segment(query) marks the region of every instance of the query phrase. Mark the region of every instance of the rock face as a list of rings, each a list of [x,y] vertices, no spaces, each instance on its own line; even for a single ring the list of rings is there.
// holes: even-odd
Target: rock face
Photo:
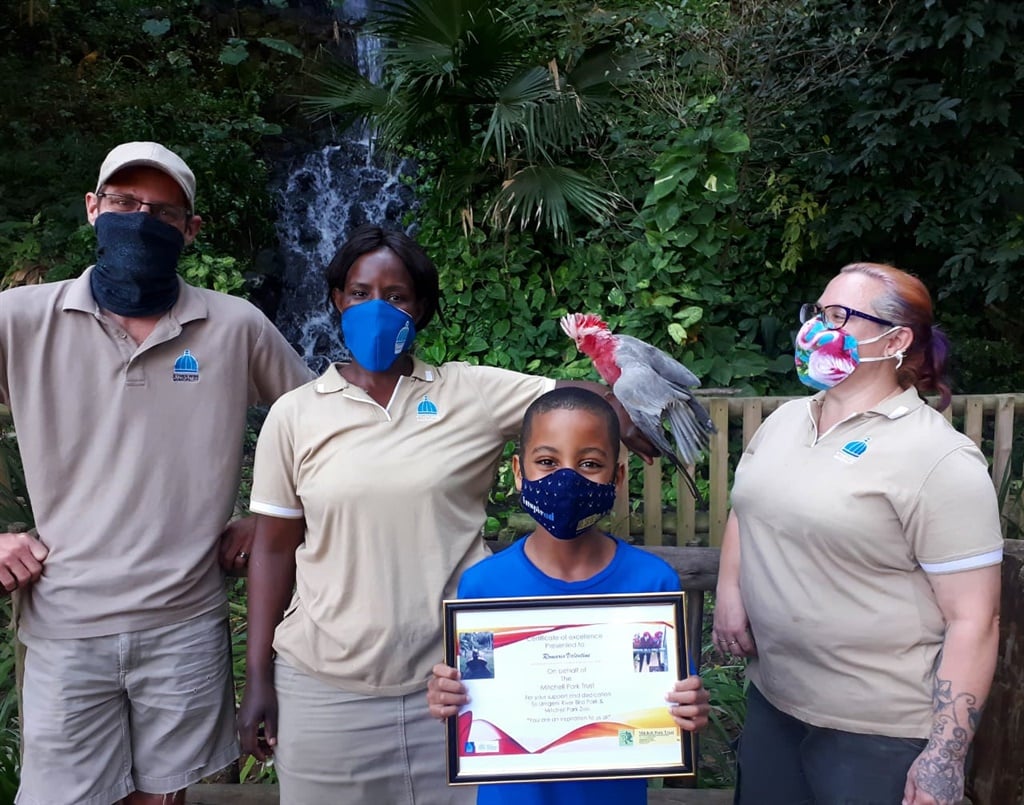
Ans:
[[[282,292],[275,322],[287,339],[296,346],[314,369],[320,371],[331,361],[346,356],[340,341],[336,315],[328,305],[325,269],[352,229],[364,223],[380,224],[389,228],[400,228],[403,216],[414,206],[414,191],[401,177],[410,169],[404,161],[390,168],[379,158],[372,155],[368,139],[352,138],[292,157],[272,191],[277,199],[280,253],[283,263]]]
[[[368,222],[398,229],[415,202],[414,191],[404,178],[412,169],[404,160],[389,162],[373,152],[372,133],[358,128],[339,133],[329,121],[321,121],[311,130],[289,132],[286,139],[268,144],[267,155],[273,169],[270,190],[276,201],[279,249],[260,282],[254,289],[256,300],[315,370],[320,371],[331,361],[347,356],[339,337],[336,316],[328,304],[324,270],[353,228]],[[373,0],[348,0],[332,3],[321,0],[301,3],[290,11],[293,18],[303,20],[302,32],[322,37],[325,24],[333,33],[329,49],[335,57],[356,65],[362,74],[374,81],[379,80],[379,41],[364,32],[366,17],[372,12]]]
[[[974,805],[1024,805],[1024,540],[1006,540],[1003,565],[1000,628],[1000,651],[993,685],[980,728],[974,743],[974,761],[967,783],[967,792]]]

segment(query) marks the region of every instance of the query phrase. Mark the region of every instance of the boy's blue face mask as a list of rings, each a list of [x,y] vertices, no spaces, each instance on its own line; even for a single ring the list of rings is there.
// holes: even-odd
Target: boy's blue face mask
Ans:
[[[567,540],[573,539],[592,527],[614,507],[616,487],[614,483],[602,484],[587,479],[571,468],[563,468],[534,481],[522,477],[521,505],[542,527],[558,539]]]
[[[359,365],[372,372],[381,372],[391,368],[398,356],[410,347],[414,340],[416,333],[414,321],[408,313],[382,300],[371,300],[354,305],[346,309],[341,315],[340,327],[345,345]]]

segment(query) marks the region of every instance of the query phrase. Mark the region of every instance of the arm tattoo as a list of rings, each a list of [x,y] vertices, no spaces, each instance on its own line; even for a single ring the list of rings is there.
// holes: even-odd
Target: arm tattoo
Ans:
[[[964,785],[964,767],[968,748],[980,722],[983,706],[974,694],[967,692],[953,693],[951,681],[936,677],[933,688],[933,726],[928,744],[916,762],[918,786],[941,803],[959,803],[963,795]]]

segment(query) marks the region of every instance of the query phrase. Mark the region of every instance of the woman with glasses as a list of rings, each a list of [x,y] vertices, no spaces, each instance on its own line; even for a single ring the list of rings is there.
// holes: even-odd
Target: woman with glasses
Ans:
[[[749,658],[747,716],[739,744],[736,801],[744,805],[857,804],[951,805],[962,800],[965,762],[992,679],[997,655],[1001,536],[995,492],[982,453],[939,414],[951,401],[946,376],[949,341],[934,324],[930,296],[920,280],[890,266],[858,262],[843,268],[816,302],[801,307],[795,366],[801,380],[819,393],[784,405],[765,421],[746,449],[735,476],[731,513],[723,542],[713,638],[721,651]],[[933,407],[922,399],[920,392],[938,393]]]

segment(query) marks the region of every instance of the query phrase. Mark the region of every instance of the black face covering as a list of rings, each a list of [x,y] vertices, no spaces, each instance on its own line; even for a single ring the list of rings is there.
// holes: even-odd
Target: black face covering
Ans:
[[[179,230],[141,211],[134,213],[103,213],[96,218],[97,254],[96,263],[90,278],[93,296],[102,308],[118,315],[130,317],[150,316],[169,310],[177,300],[179,289],[177,270],[179,257],[184,245],[184,236]]]

